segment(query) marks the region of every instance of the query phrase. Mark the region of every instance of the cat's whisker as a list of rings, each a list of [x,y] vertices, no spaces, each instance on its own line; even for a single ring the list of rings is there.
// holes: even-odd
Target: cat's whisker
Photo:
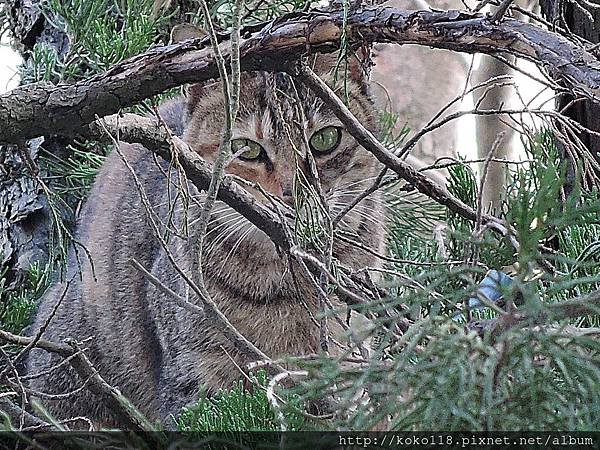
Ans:
[[[172,217],[183,216],[184,219],[187,220],[187,227],[193,226],[194,224],[198,222],[199,218],[197,218],[190,220],[190,208],[184,208],[183,205],[178,205],[177,207],[172,209],[170,216]],[[219,208],[215,208],[211,213],[211,217],[222,212],[232,209],[227,206],[222,206]],[[169,202],[163,202],[160,204],[154,205],[157,209],[167,204]],[[180,225],[183,226],[183,224]]]
[[[354,212],[348,214],[353,214],[363,221],[369,222],[370,223],[376,227],[380,227],[387,231],[391,230],[390,229],[388,224],[380,220],[374,218],[365,213],[356,211],[352,211]]]
[[[262,233],[263,233],[262,230],[261,230],[255,226],[254,225],[250,235],[247,237],[251,240],[253,240],[257,239],[261,232]]]
[[[240,219],[229,225],[225,226],[215,237],[209,244],[206,249],[207,253],[214,253],[219,247],[224,242],[230,237],[238,230],[242,227],[245,221]]]
[[[341,219],[338,225],[338,228],[357,233],[357,225],[351,225],[347,222],[353,218],[353,217],[361,221],[366,221],[370,223],[377,228],[381,228],[387,232],[391,232],[391,224],[374,216],[368,212],[364,211],[357,210],[354,208],[344,218],[348,220]]]
[[[353,190],[349,191],[336,191],[328,197],[328,200],[334,199],[345,196],[351,196],[355,198],[364,193],[364,190]],[[367,200],[365,199],[384,201],[380,196],[375,193],[368,194],[368,196],[361,200],[362,201]]]
[[[233,225],[229,227],[217,236],[213,244],[207,248],[207,253],[216,253],[225,242],[226,242],[247,224],[249,223],[243,219],[241,219]],[[230,232],[226,234],[229,230]]]
[[[372,201],[365,202],[360,202],[352,207],[347,213],[359,209],[371,213],[375,211],[379,213],[383,213],[389,211],[391,207],[390,205],[384,202]],[[351,201],[344,200],[339,202],[332,202],[332,205],[330,207],[330,213],[332,217],[335,217],[352,204]]]
[[[369,183],[367,184],[369,185],[365,186],[365,189],[371,186],[372,183],[369,182],[376,180],[379,176],[380,175],[375,175],[370,177],[364,178],[361,179],[344,185],[338,186],[335,188],[340,190],[355,186],[361,183]]]
[[[386,222],[380,219],[367,211],[360,210],[355,208],[348,213],[349,217],[355,216],[360,218],[373,224],[377,226],[386,227]]]
[[[372,177],[370,178],[362,179],[355,182],[343,185],[337,186],[332,190],[336,191],[344,191],[363,192],[373,187],[373,183],[371,183],[376,177]],[[375,192],[387,192],[396,188],[398,184],[405,184],[406,182],[402,179],[397,179],[392,182],[383,181]],[[362,182],[366,185],[361,186]]]
[[[254,228],[252,224],[248,222],[248,226],[244,230],[241,235],[232,247],[226,257],[221,264],[217,278],[221,276],[222,271],[226,268],[226,264],[230,258],[236,251],[241,244]]]
[[[210,226],[210,225],[223,221],[224,219],[228,219],[232,217],[241,217],[238,213],[234,211],[224,215],[215,216],[211,216],[211,217],[207,224]],[[200,219],[198,218],[193,220],[193,221],[189,223],[189,227],[197,223]]]
[[[330,213],[333,217],[347,207],[353,204],[353,199],[340,198],[336,201],[334,200],[330,202]],[[389,203],[382,201],[367,199],[361,201],[354,205],[351,209],[356,209],[357,207],[366,208],[370,208],[389,209]]]
[[[206,236],[208,236],[212,234],[216,231],[225,227],[229,224],[238,220],[240,218],[236,215],[232,215],[229,219],[222,222],[221,223],[218,219],[211,223],[217,222],[219,224],[213,228],[212,228],[207,232]],[[211,224],[210,221],[209,224]]]
[[[236,213],[228,213],[228,214],[216,216],[211,216],[211,218],[208,222],[208,225],[211,225],[215,223],[223,223],[224,221],[229,219],[233,217],[238,217],[240,216]]]
[[[399,194],[386,194],[382,196],[374,195],[370,195],[366,197],[361,199],[359,203],[362,203],[366,201],[376,202],[380,204],[384,204],[389,203],[392,201],[404,201],[406,198],[406,196]],[[342,192],[328,198],[329,201],[336,200],[336,199],[350,197],[346,203],[350,203],[354,201],[358,196],[357,194]]]
[[[354,227],[350,226],[346,220],[342,218],[343,219],[340,219],[338,226],[338,228],[344,229],[351,232],[356,233],[356,232],[354,229]]]

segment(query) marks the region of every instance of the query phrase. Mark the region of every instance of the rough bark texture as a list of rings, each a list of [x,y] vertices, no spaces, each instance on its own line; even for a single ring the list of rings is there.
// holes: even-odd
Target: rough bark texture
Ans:
[[[49,214],[46,200],[37,183],[31,177],[30,170],[22,159],[25,150],[32,161],[36,161],[41,143],[47,149],[58,155],[66,155],[65,145],[51,138],[32,140],[19,151],[15,146],[0,146],[0,271],[8,268],[7,277],[10,287],[18,285],[25,271],[35,262],[46,262],[48,255]],[[54,48],[58,56],[65,56],[69,46],[69,41],[66,35],[52,26],[44,17],[39,8],[40,0],[6,0],[4,7],[8,14],[9,24],[15,48],[23,54],[33,48],[36,43],[43,43]]]
[[[58,55],[65,55],[69,48],[69,40],[66,34],[52,26],[50,22],[46,20],[40,9],[40,0],[5,0],[5,6],[10,23],[11,32],[14,38],[15,47],[21,52],[27,51],[32,49],[36,43],[44,43],[50,46],[56,50]]]
[[[566,10],[565,15],[568,25],[572,32],[586,39],[595,44],[600,43],[600,3],[596,3],[599,5],[599,9],[592,9],[589,11],[593,18],[594,22],[584,15],[582,11],[576,8],[571,4],[565,5]],[[587,101],[577,103],[566,110],[566,115],[574,119],[589,129],[600,132],[600,103]],[[600,163],[600,136],[586,133],[580,136],[585,144]],[[560,106],[563,106],[569,99],[564,97]],[[600,57],[600,50],[595,53]]]
[[[211,50],[206,48],[204,42],[194,41],[151,50],[118,65],[106,73],[72,85],[53,86],[40,84],[25,86],[0,98],[0,141],[20,142],[41,135],[46,135],[45,146],[58,146],[47,137],[56,133],[71,134],[100,116],[112,113],[176,85],[215,77],[217,73]],[[495,25],[484,18],[454,11],[446,12],[415,12],[385,8],[352,11],[347,25],[351,41],[411,43],[467,52],[511,51],[525,57],[539,59],[560,78],[564,76],[569,83],[584,88],[589,95],[600,93],[600,63],[566,40],[529,25],[510,20]],[[0,252],[20,269],[25,269],[32,261],[43,259],[47,231],[44,202],[34,184],[28,178],[27,171],[13,147],[5,147],[2,179],[3,197],[0,201]],[[310,46],[318,50],[333,51],[340,37],[343,14],[315,13],[289,15],[261,30],[256,27],[245,31],[242,49],[245,69],[261,68],[274,69],[281,67],[283,60],[295,58]],[[22,2],[16,0],[8,2],[16,38],[23,49],[30,49],[37,40],[54,45],[62,55],[67,49],[68,39],[45,21],[37,8],[35,0]],[[451,147],[452,137],[446,136],[428,148]],[[424,106],[434,96],[425,94],[405,97],[410,100],[421,99]],[[409,90],[396,84],[397,92]],[[455,84],[458,77],[448,76]],[[427,71],[437,72],[428,66]]]
[[[599,6],[595,8],[583,6],[587,10],[587,14],[572,3],[558,0],[540,0],[540,5],[543,13],[549,21],[568,29],[574,34],[583,38],[594,44],[600,43],[600,4],[597,0],[593,0],[589,2]],[[591,101],[579,101],[566,109],[564,113],[589,129],[600,132],[600,103]],[[578,136],[600,163],[600,136],[587,133],[583,133]],[[561,108],[572,102],[572,96],[564,95],[558,101],[557,108]],[[600,49],[596,44],[594,55],[600,60]]]
[[[10,266],[20,271],[28,268],[33,262],[43,259],[45,252],[44,230],[37,231],[37,222],[45,223],[46,215],[44,208],[44,198],[40,195],[38,185],[29,175],[19,153],[12,148],[1,148],[0,153],[0,268],[12,262]],[[29,152],[31,158],[35,158],[42,139],[31,140],[25,151]]]
[[[45,134],[65,133],[92,122],[96,116],[104,116],[170,88],[186,83],[217,77],[216,65],[210,49],[204,48],[206,42],[195,40],[169,46],[152,49],[115,66],[104,74],[68,86],[32,85],[19,88],[0,98],[0,122],[7,124],[0,132],[0,141],[12,142]],[[600,61],[564,38],[531,25],[508,19],[499,24],[493,23],[486,18],[456,11],[444,12],[412,12],[388,8],[368,8],[349,13],[346,32],[352,42],[383,42],[414,43],[464,52],[494,53],[500,50],[542,62],[553,74],[589,96],[600,96]],[[312,12],[294,14],[270,24],[257,33],[247,32],[241,44],[242,69],[247,70],[277,70],[285,59],[296,59],[310,47],[320,51],[333,51],[343,32],[344,12],[324,13]],[[227,55],[227,42],[222,51]]]

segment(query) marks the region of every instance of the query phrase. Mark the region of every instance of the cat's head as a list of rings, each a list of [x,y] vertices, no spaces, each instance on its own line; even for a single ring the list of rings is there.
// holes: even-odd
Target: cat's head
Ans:
[[[288,74],[282,73],[248,72],[242,74],[239,112],[233,128],[233,157],[226,169],[227,173],[234,174],[260,186],[289,205],[295,205],[294,196],[298,191],[300,176],[309,172],[309,161],[314,161],[322,193],[333,218],[371,184],[381,168],[377,160],[357,143],[330,109],[304,85]],[[279,284],[286,261],[282,262],[274,246],[264,234],[224,204],[217,204],[208,237],[208,248],[224,254],[215,259],[226,260],[224,265],[229,267],[235,261],[256,266],[262,277],[270,264],[274,283]],[[191,87],[188,97],[189,118],[183,139],[206,160],[213,161],[219,151],[225,120],[223,90],[219,80]],[[337,58],[333,55],[311,59],[313,70],[343,98],[347,99],[349,108],[363,125],[375,132],[377,127],[374,107],[367,93],[367,83],[358,61],[353,55],[349,60],[349,70],[345,71],[343,62],[335,73]],[[380,252],[383,240],[383,210],[380,197],[376,194],[358,205],[340,221],[338,226],[355,235],[354,239],[365,245],[371,245]],[[334,255],[342,262],[355,267],[372,264],[368,257],[347,243],[335,242]],[[264,204],[269,202],[255,189],[250,189]],[[231,280],[238,284],[245,280]]]

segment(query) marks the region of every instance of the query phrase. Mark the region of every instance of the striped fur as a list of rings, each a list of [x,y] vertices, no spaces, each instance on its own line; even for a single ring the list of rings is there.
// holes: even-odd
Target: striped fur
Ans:
[[[170,288],[183,296],[190,294],[155,237],[132,177],[115,151],[102,167],[79,222],[78,235],[93,257],[95,274],[89,262],[83,260],[81,280],[76,279],[43,337],[57,341],[67,338],[92,339],[85,344],[91,360],[105,379],[116,386],[151,419],[165,419],[196,398],[202,385],[211,393],[241,377],[235,366],[249,363],[205,319],[188,313],[143,278],[130,264],[131,257],[138,260]],[[272,358],[319,352],[319,333],[310,316],[317,313],[317,298],[312,284],[300,274],[295,285],[286,257],[281,255],[268,238],[235,211],[218,201],[211,218],[203,260],[207,286],[216,303],[236,328]],[[268,154],[268,163],[233,160],[226,171],[261,185],[266,190],[292,205],[291,191],[297,171],[306,171],[307,137],[325,125],[342,125],[321,101],[285,74],[252,73],[243,75],[240,112],[234,128],[234,137],[246,137],[261,143]],[[165,223],[180,230],[180,236],[171,233],[167,243],[179,266],[193,277],[193,245],[202,196],[191,184],[188,188],[192,201],[187,205],[179,196],[174,209],[170,209],[179,181],[173,170],[170,182],[165,178],[166,164],[158,165],[142,146],[123,144],[120,148],[134,168],[165,233]],[[203,158],[213,160],[219,145],[225,115],[219,81],[191,88],[186,109],[180,99],[163,107],[163,114],[174,130],[184,130],[183,137]],[[344,131],[339,148],[330,155],[315,158],[322,190],[333,216],[367,186],[380,169],[377,162]],[[347,215],[339,226],[357,235],[358,241],[382,252],[385,219],[381,198],[376,193]],[[64,400],[46,402],[51,412],[62,418],[83,414],[105,424],[114,424],[113,416],[86,390]],[[43,392],[62,393],[75,389],[82,382],[69,368],[61,367],[51,374],[33,379],[30,387]],[[370,100],[355,81],[350,80],[348,93],[350,110],[372,131],[376,127]],[[376,264],[373,255],[336,241],[333,256],[347,266],[358,268]],[[57,282],[43,298],[33,329],[40,329],[66,285]],[[40,350],[33,350],[28,362],[28,373],[41,372],[59,360]],[[72,257],[69,266],[70,276],[77,271],[77,261]],[[342,335],[332,320],[332,333]],[[257,191],[258,200],[267,202]]]

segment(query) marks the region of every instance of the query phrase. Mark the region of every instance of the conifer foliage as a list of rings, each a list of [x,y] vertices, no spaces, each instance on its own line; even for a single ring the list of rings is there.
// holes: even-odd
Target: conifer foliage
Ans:
[[[320,356],[285,359],[286,367],[294,367],[284,384],[272,382],[270,371],[249,378],[255,385],[251,392],[240,386],[188,407],[173,419],[182,432],[296,429],[485,430],[600,430],[600,193],[585,155],[565,147],[565,139],[577,139],[564,130],[570,122],[557,120],[533,129],[519,127],[527,164],[508,164],[510,174],[504,202],[494,215],[506,223],[509,231],[503,234],[479,220],[475,222],[445,208],[388,172],[380,178],[390,216],[388,242],[383,269],[368,269],[358,275],[330,260],[332,279],[322,285],[328,294],[341,296],[340,286],[370,300],[350,307],[372,319],[369,330],[370,356],[350,351],[339,357]],[[115,0],[45,0],[34,3],[45,32],[31,41],[18,34],[18,2],[4,6],[0,27],[12,34],[24,58],[20,71],[22,83],[73,83],[106,71],[119,62],[162,44],[168,44],[171,27],[180,20],[204,26],[206,19],[197,1]],[[50,224],[47,258],[30,266],[26,277],[14,278],[7,260],[0,271],[0,330],[22,334],[51,276],[63,265],[67,247],[74,244],[73,223],[105,155],[112,149],[105,144],[81,139],[65,141],[49,137],[35,157],[43,187],[38,189]],[[480,180],[475,173],[477,165],[465,160],[440,161],[438,165],[447,171],[447,190],[482,215],[488,211],[479,202]],[[252,26],[312,7],[301,0],[245,1],[241,26]],[[391,152],[400,149],[418,130],[410,130],[410,118],[395,117],[392,111],[380,111],[381,127],[380,139]],[[223,34],[232,26],[232,1],[219,0],[208,2],[213,22]],[[150,113],[159,102],[180,92],[176,89],[130,109],[135,112]],[[321,401],[334,413],[317,416],[302,409]],[[0,404],[3,415],[0,427],[15,430],[19,425]],[[6,359],[18,354],[20,347],[3,342]],[[0,377],[13,377],[9,364],[1,360]],[[0,398],[0,402],[19,401],[19,394]],[[501,274],[508,282],[494,284],[493,274]],[[4,391],[16,389],[1,379]],[[344,76],[344,61],[340,61],[340,82]],[[340,47],[351,50],[342,36]],[[397,123],[408,122],[399,134]],[[41,413],[43,420],[59,426]]]

